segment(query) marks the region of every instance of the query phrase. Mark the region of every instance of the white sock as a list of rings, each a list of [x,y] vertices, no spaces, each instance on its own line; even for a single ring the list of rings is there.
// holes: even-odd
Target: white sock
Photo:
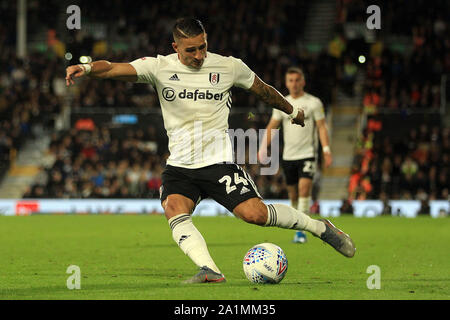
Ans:
[[[301,212],[307,214],[309,214],[310,205],[311,197],[299,197],[298,200],[298,205],[297,209]]]
[[[173,217],[168,221],[172,231],[173,238],[183,252],[199,267],[206,266],[218,273],[222,273],[215,264],[210,255],[204,238],[194,225],[189,214],[180,214]]]
[[[323,222],[312,218],[305,214],[289,206],[281,204],[267,204],[268,214],[268,219],[265,226],[275,226],[286,229],[305,230],[319,236],[324,232],[326,228]]]
[[[298,201],[293,201],[291,200],[290,202],[292,207],[296,209],[298,209]]]

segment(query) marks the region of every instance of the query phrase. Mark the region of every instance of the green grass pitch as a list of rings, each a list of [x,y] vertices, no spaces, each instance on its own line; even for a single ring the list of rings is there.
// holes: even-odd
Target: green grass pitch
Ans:
[[[180,282],[197,272],[196,266],[181,252],[172,239],[169,227],[163,216],[124,216],[120,215],[80,216],[71,215],[61,216],[35,215],[24,217],[0,217],[0,299],[226,299],[450,299],[450,219],[422,217],[414,219],[390,217],[366,218],[343,217],[331,219],[335,225],[351,235],[357,247],[356,256],[351,259],[345,258],[323,242],[311,236],[308,243],[303,245],[291,243],[294,231],[275,228],[261,228],[230,217],[193,217],[194,222],[207,241],[211,255],[228,279],[227,283],[185,285]],[[284,280],[278,285],[254,285],[246,279],[242,269],[242,259],[247,250],[254,245],[263,242],[271,242],[281,246],[288,258],[288,271]],[[81,270],[81,290],[68,290],[65,281],[70,275],[65,272],[69,265],[78,265]],[[366,271],[369,265],[378,265],[381,270],[381,289],[369,290],[365,284],[370,275]]]

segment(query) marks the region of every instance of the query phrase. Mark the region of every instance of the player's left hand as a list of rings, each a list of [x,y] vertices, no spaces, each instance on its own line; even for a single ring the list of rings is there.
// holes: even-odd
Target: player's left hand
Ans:
[[[292,125],[293,124],[297,124],[303,127],[305,126],[304,121],[304,113],[303,109],[299,108],[298,111],[297,116],[291,120]]]
[[[325,168],[327,168],[331,166],[332,162],[332,156],[331,152],[325,152],[323,153],[324,155],[324,162]]]

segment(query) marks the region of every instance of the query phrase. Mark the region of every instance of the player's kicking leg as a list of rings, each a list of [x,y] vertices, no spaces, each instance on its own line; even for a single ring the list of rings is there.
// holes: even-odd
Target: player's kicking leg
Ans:
[[[225,282],[226,281],[224,276],[214,262],[210,255],[205,241],[202,235],[194,225],[191,218],[191,214],[195,206],[194,202],[190,199],[180,194],[169,194],[162,203],[162,204],[171,229],[173,238],[180,248],[201,270],[191,278],[185,281],[185,283]]]
[[[337,228],[326,219],[314,219],[303,213],[289,206],[281,204],[270,204],[266,206],[261,199],[255,197],[240,203],[233,211],[234,214],[247,222],[263,226],[273,226],[288,229],[303,230],[311,232],[315,236],[327,243],[343,255],[347,257],[353,257],[356,249],[351,238],[345,233]]]

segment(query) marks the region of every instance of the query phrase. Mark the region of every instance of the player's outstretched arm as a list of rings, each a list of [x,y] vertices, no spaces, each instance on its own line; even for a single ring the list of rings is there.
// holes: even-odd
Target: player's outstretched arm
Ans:
[[[66,68],[66,76],[65,78],[67,87],[68,86],[75,83],[73,78],[78,78],[86,75],[94,78],[105,79],[110,79],[137,82],[137,74],[135,68],[129,63],[112,63],[108,61],[104,60],[99,60],[91,63],[74,65],[70,66]]]
[[[273,87],[269,85],[264,82],[256,75],[253,84],[249,90],[263,101],[271,106],[284,112],[291,116],[291,122],[299,125],[304,126],[304,112],[301,108],[297,109],[297,114],[294,113],[294,107],[284,98],[282,94]]]

